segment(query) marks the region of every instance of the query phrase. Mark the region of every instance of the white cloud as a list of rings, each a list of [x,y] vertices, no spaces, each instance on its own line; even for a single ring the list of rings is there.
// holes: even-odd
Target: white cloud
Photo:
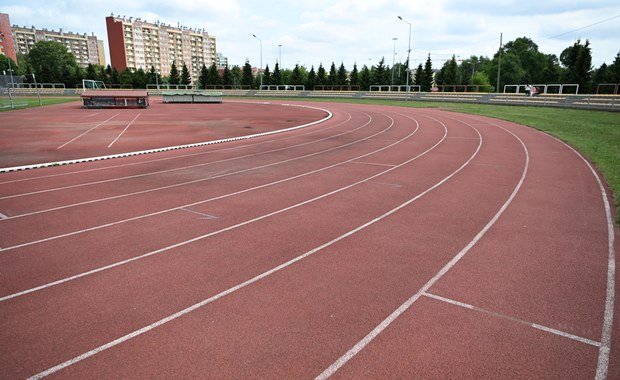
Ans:
[[[309,67],[344,63],[349,70],[356,61],[359,67],[365,64],[376,64],[383,56],[390,66],[396,37],[397,60],[405,60],[408,42],[408,25],[396,18],[400,15],[412,24],[411,43],[413,64],[423,63],[430,52],[435,67],[454,54],[464,58],[473,55],[491,56],[498,50],[500,32],[505,43],[519,37],[531,38],[543,53],[558,55],[578,39],[591,41],[594,66],[612,62],[619,49],[620,17],[597,25],[591,25],[620,14],[617,0],[505,0],[500,2],[489,0],[317,0],[302,3],[282,0],[259,2],[248,0],[205,1],[201,0],[132,2],[124,0],[94,0],[86,2],[79,0],[31,0],[26,7],[21,0],[4,0],[0,12],[9,13],[13,24],[94,34],[107,41],[105,17],[113,13],[176,25],[180,24],[193,28],[204,29],[217,37],[217,51],[229,57],[231,64],[243,65],[247,58],[254,65],[259,65],[260,43],[251,34],[255,34],[262,39],[264,64],[274,65],[280,54],[285,67],[300,63]]]

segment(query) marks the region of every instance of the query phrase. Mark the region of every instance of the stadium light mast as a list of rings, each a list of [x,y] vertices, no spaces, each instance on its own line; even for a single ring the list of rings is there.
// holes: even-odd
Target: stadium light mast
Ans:
[[[411,41],[411,28],[412,24],[409,22],[405,20],[400,16],[398,16],[398,19],[408,24],[409,24],[409,32],[407,62],[407,66],[406,71],[407,75],[406,80],[406,97],[408,100],[409,96],[409,78],[411,74],[410,69],[410,63]]]
[[[395,48],[396,40],[399,38],[393,37],[392,39],[394,42],[393,58],[392,73],[392,79],[391,83],[393,86],[394,82],[394,75],[395,69],[394,71],[395,65],[395,54],[396,56]]]
[[[258,70],[262,70],[262,40],[254,34],[253,33],[253,37],[260,41],[260,69]],[[260,81],[260,90],[262,90],[263,83],[263,79],[262,72],[259,71]]]

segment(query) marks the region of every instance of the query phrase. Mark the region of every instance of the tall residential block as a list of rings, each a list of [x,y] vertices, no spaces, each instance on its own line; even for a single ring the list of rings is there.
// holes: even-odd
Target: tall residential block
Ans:
[[[208,67],[217,62],[216,45],[216,38],[202,29],[194,29],[181,26],[173,27],[160,22],[150,23],[145,20],[117,16],[113,15],[106,17],[106,23],[111,63],[112,67],[120,71],[126,69],[142,69],[148,72],[153,67],[161,76],[168,76],[174,61],[179,73],[184,62],[189,70],[194,83],[197,79],[203,64]]]
[[[71,32],[65,32],[61,29],[58,31],[43,29],[37,29],[33,26],[29,28],[16,26],[12,27],[13,36],[17,52],[27,55],[34,45],[34,44],[40,41],[53,41],[61,43],[66,46],[67,50],[75,56],[77,62],[80,66],[85,67],[89,64],[105,66],[105,54],[103,46],[103,41],[97,39],[95,35],[80,34]]]
[[[9,15],[4,13],[0,13],[0,54],[4,55],[10,58],[16,62],[16,53],[13,36],[11,29],[10,20]]]

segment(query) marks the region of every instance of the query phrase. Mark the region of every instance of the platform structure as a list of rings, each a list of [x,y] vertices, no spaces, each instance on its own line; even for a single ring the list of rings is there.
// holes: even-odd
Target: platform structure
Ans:
[[[222,103],[222,92],[212,91],[199,91],[180,90],[176,91],[164,91],[162,94],[164,103]]]
[[[147,108],[149,104],[148,94],[146,90],[85,90],[81,95],[83,108]]]

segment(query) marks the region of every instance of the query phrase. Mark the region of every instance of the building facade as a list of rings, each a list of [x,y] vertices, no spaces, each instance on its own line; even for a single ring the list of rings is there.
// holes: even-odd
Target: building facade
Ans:
[[[61,43],[66,47],[68,51],[74,55],[78,64],[83,67],[87,67],[89,64],[106,66],[103,41],[97,39],[95,35],[80,34],[71,32],[65,32],[61,29],[58,31],[43,29],[37,29],[33,26],[29,28],[16,26],[11,27],[15,46],[17,53],[28,54],[36,42],[43,41],[53,41]]]
[[[189,70],[194,83],[197,79],[203,64],[208,67],[217,62],[216,45],[216,38],[201,29],[194,29],[180,26],[176,27],[157,22],[151,24],[145,20],[110,15],[106,19],[106,23],[111,63],[112,67],[120,71],[127,69],[142,69],[147,72],[153,67],[161,76],[168,76],[174,61],[179,73],[184,62]]]
[[[0,13],[0,54],[10,58],[17,63],[16,53],[13,36],[11,29],[10,19],[8,14]]]

